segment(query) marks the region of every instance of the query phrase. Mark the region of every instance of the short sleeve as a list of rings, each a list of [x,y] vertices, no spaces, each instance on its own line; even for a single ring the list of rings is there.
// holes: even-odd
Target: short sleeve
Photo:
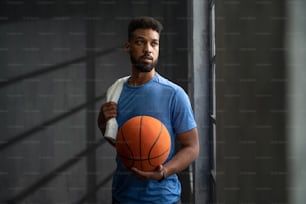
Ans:
[[[188,131],[196,127],[196,123],[194,118],[194,114],[191,105],[189,97],[183,89],[179,87],[177,90],[173,100],[172,107],[172,124],[175,135],[176,134]]]

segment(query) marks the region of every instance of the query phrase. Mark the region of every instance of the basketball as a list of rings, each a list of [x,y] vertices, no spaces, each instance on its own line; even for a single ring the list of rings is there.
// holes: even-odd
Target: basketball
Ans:
[[[158,166],[162,164],[168,158],[170,151],[171,145],[171,141],[169,133],[167,129],[163,123],[157,119],[149,116],[137,116],[132,118],[127,121],[119,128],[116,140],[116,148],[117,154],[124,166],[128,168],[135,167],[141,170],[146,171],[150,171],[154,170]]]

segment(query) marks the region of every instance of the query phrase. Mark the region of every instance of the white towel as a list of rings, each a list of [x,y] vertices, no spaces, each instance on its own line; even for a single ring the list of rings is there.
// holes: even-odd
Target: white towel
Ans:
[[[106,93],[106,101],[109,102],[111,101],[117,103],[119,99],[123,86],[124,82],[125,82],[128,80],[129,76],[125,76],[127,77],[123,77],[115,81],[108,89]],[[104,137],[109,139],[113,142],[115,143],[116,141],[117,134],[118,128],[118,124],[115,118],[111,118],[111,119],[107,121],[105,130]]]

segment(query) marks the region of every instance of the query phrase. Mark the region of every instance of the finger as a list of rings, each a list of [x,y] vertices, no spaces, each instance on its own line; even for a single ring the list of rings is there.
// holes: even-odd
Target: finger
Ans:
[[[141,170],[138,169],[134,167],[133,166],[130,170],[134,175],[138,177],[138,178],[143,180],[146,179]]]
[[[117,115],[117,111],[113,110],[112,111],[106,112],[105,115],[106,120],[108,120],[112,118],[115,118]]]
[[[100,111],[98,117],[98,125],[99,127],[103,127],[104,126],[106,121],[117,116],[117,107],[116,103],[112,102],[106,102],[101,106]]]
[[[102,111],[106,109],[110,109],[118,107],[117,106],[117,104],[113,102],[107,102],[103,104],[100,109]]]
[[[116,104],[112,102],[113,103],[107,103],[102,106],[101,111],[106,121],[117,116],[117,106]]]
[[[133,167],[130,169],[133,173],[138,174],[140,173],[140,169],[139,171],[136,167]]]
[[[159,165],[158,167],[157,165],[157,171],[162,171],[163,167],[164,169],[163,165]]]
[[[106,102],[104,105],[104,106],[109,107],[115,107],[118,105],[114,102]]]
[[[103,111],[104,115],[115,114],[117,114],[117,108],[115,107],[104,107],[102,113]]]

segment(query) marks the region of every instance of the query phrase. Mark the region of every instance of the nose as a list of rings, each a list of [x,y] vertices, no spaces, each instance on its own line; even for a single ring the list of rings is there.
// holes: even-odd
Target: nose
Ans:
[[[144,44],[144,52],[147,53],[151,53],[152,51],[152,47],[150,43],[148,42]]]

